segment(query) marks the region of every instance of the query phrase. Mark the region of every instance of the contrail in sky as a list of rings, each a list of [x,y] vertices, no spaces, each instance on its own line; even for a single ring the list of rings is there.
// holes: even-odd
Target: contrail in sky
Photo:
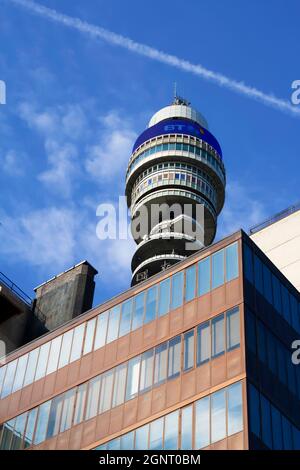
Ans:
[[[10,0],[10,2],[23,7],[34,13],[70,28],[89,35],[96,38],[100,38],[110,44],[118,46],[151,59],[193,74],[207,80],[215,83],[219,86],[224,87],[282,111],[286,111],[295,116],[300,116],[300,107],[293,105],[288,101],[277,97],[272,94],[267,94],[242,82],[231,79],[220,73],[212,71],[199,64],[194,64],[186,60],[159,50],[141,43],[136,42],[129,38],[115,33],[101,27],[90,24],[77,18],[66,15],[30,0]]]

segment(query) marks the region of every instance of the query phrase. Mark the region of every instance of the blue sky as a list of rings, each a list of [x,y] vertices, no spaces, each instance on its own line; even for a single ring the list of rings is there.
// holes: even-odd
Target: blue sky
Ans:
[[[179,91],[207,118],[210,128],[221,144],[227,172],[227,199],[219,221],[218,238],[222,237],[242,227],[246,230],[252,225],[300,200],[299,187],[300,156],[299,117],[272,108],[191,74],[142,56],[50,21],[14,4],[9,0],[0,0],[0,78],[7,84],[7,104],[0,107],[0,269],[31,295],[35,286],[83,259],[87,259],[99,270],[95,299],[97,304],[127,288],[130,283],[130,262],[134,247],[131,241],[98,241],[96,234],[98,204],[108,202],[115,204],[124,192],[124,178],[126,166],[135,137],[145,128],[151,115],[172,100],[173,82],[177,82]],[[292,81],[300,78],[299,61],[300,53],[299,2],[278,0],[243,2],[231,0],[189,1],[170,0],[146,2],[135,0],[73,0],[42,0],[40,4],[130,38],[248,84],[289,101]]]

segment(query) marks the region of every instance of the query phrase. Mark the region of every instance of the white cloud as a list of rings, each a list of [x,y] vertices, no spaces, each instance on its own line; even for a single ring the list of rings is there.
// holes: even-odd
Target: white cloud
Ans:
[[[17,177],[24,175],[25,171],[25,168],[27,164],[27,156],[22,152],[18,152],[14,150],[8,150],[1,159],[1,163],[2,169],[7,175]]]

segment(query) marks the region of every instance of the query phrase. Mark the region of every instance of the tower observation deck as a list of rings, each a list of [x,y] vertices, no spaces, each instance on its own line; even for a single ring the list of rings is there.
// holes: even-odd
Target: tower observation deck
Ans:
[[[176,96],[171,105],[163,108],[153,115],[146,130],[136,139],[129,162],[126,177],[126,193],[128,206],[131,211],[131,228],[134,239],[138,246],[132,260],[132,286],[182,260],[194,252],[212,243],[215,237],[218,215],[224,205],[226,177],[221,148],[217,140],[209,131],[206,119],[185,100]]]

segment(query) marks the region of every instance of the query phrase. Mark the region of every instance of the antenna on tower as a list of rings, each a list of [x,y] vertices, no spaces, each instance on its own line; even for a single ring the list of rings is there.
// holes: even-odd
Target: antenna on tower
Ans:
[[[177,96],[177,82],[174,82],[174,100],[176,100]]]

